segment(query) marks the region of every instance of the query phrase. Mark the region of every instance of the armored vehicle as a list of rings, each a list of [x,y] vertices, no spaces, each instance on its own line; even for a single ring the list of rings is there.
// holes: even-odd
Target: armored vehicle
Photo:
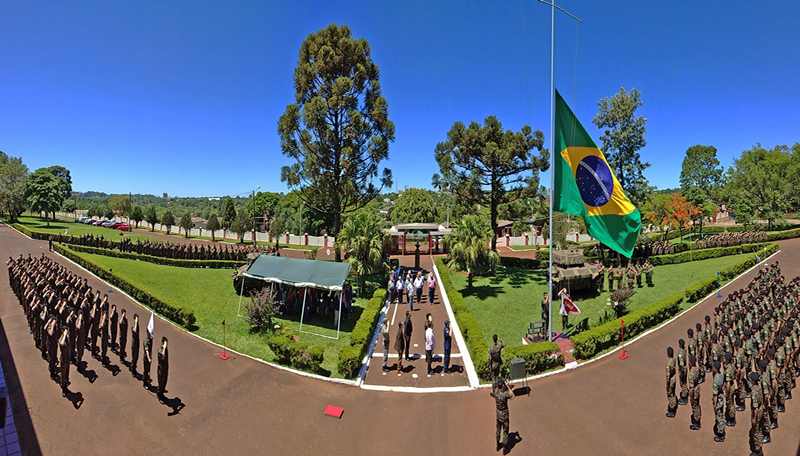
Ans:
[[[584,251],[581,249],[570,249],[568,250],[557,250],[553,251],[553,275],[554,289],[556,292],[562,288],[566,288],[571,292],[582,290],[597,290],[599,271],[600,265],[585,264],[584,259]]]

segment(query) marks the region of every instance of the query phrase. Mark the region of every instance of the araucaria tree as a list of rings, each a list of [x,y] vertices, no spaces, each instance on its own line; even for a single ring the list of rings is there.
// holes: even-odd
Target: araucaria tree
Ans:
[[[365,206],[386,186],[391,186],[392,179],[390,170],[384,168],[377,187],[373,181],[379,175],[379,163],[388,158],[389,142],[394,140],[395,126],[388,118],[388,105],[381,93],[378,66],[373,62],[369,45],[365,39],[353,39],[350,27],[333,24],[306,37],[300,48],[298,64],[293,76],[296,102],[288,106],[278,122],[278,130],[283,154],[297,161],[292,166],[283,166],[281,178],[309,207],[333,216],[333,232],[338,235],[344,214],[353,212]],[[335,253],[337,262],[342,260],[338,248]]]
[[[599,111],[593,119],[593,124],[605,131],[601,137],[602,143],[602,150],[608,162],[611,166],[622,188],[636,206],[642,205],[645,201],[649,189],[648,180],[643,176],[643,172],[651,163],[642,162],[639,150],[645,146],[646,118],[642,116],[635,116],[636,109],[642,105],[641,94],[637,89],[633,88],[628,93],[624,87],[612,97],[604,98],[598,101]]]
[[[215,241],[215,231],[220,228],[219,221],[216,213],[212,212],[209,216],[208,220],[206,224],[206,229],[211,231],[212,242]]]
[[[182,217],[179,223],[181,228],[183,228],[185,233],[185,237],[188,238],[188,235],[190,231],[193,226],[191,215],[189,212],[186,212]]]
[[[175,225],[175,221],[173,213],[171,211],[167,210],[162,216],[161,224],[166,227],[167,234],[170,234],[170,231],[171,227]]]
[[[450,190],[469,203],[488,206],[490,210],[490,223],[492,232],[496,232],[499,205],[532,195],[539,188],[538,173],[549,168],[547,151],[542,149],[544,142],[544,134],[539,130],[533,132],[530,126],[523,126],[521,132],[504,131],[500,122],[493,116],[488,116],[482,126],[474,121],[466,128],[462,122],[455,122],[447,136],[447,141],[437,144],[435,151],[435,156],[440,168],[441,176],[434,175],[433,182],[447,182]],[[492,234],[491,248],[496,251],[496,239]],[[532,153],[535,149],[539,154]]]
[[[151,225],[151,232],[153,232],[155,223],[158,223],[158,218],[155,206],[151,204],[147,208],[145,212],[145,219],[147,223]]]

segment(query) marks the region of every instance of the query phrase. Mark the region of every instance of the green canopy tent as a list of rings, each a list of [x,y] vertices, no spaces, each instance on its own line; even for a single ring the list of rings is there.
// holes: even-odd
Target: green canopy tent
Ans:
[[[299,288],[313,288],[330,291],[342,291],[344,283],[348,277],[351,267],[350,263],[341,263],[326,261],[299,259],[262,254],[257,257],[242,274],[243,277],[259,280],[273,284],[277,283]],[[337,318],[337,340],[339,335],[343,294],[340,292],[339,307]],[[301,312],[300,331],[303,332],[303,323],[307,293],[305,293]],[[241,307],[241,293],[240,295],[239,310]],[[321,334],[315,334],[325,337],[331,337]],[[244,286],[244,279],[241,284]]]

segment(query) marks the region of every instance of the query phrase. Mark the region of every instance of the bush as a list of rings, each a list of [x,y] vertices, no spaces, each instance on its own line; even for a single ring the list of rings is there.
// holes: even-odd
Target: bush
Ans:
[[[284,327],[279,334],[273,336],[267,339],[267,344],[275,355],[275,361],[283,365],[290,366],[297,369],[307,371],[314,373],[321,373],[321,367],[324,357],[324,348],[321,346],[310,346],[302,342],[296,341],[293,333],[288,327]]]
[[[556,353],[561,349],[557,344],[547,341],[543,341],[525,345],[506,348],[503,353],[503,364],[501,368],[501,373],[506,376],[510,369],[510,361],[515,358],[523,358],[526,362],[526,374],[530,375],[534,375],[544,371],[564,366],[564,357]]]
[[[367,351],[377,324],[382,308],[385,302],[386,293],[385,289],[379,288],[373,293],[373,297],[369,300],[366,307],[355,325],[350,337],[350,344],[342,348],[339,353],[337,365],[337,369],[341,375],[347,378],[352,378],[356,376],[362,364],[361,360]]]
[[[450,274],[442,259],[437,258],[435,265],[441,277],[441,284],[447,294],[452,309],[478,376],[486,381],[490,379],[490,369],[488,358],[489,344],[476,319],[469,310],[463,296],[454,287],[450,278]],[[507,348],[504,352],[504,362],[501,368],[507,373],[510,360],[516,357],[522,357],[526,359],[526,371],[531,372],[541,371],[564,365],[563,356],[550,356],[558,351],[558,346],[549,342],[541,342],[524,346]]]
[[[716,275],[702,280],[691,286],[686,289],[685,294],[688,302],[696,302],[701,299],[702,299],[720,286],[720,283]]]
[[[620,321],[616,319],[612,321],[572,336],[571,341],[574,348],[573,354],[576,359],[589,359],[607,349],[618,345],[621,341]],[[625,337],[630,338],[640,334],[650,328],[667,320],[678,313],[683,299],[682,295],[673,295],[650,306],[635,311],[625,316]]]
[[[272,318],[276,313],[272,301],[269,287],[264,287],[259,290],[252,291],[250,295],[250,301],[245,303],[245,317],[251,327],[251,332],[259,332],[270,331],[273,327]]]
[[[275,361],[283,365],[290,365],[292,357],[290,346],[293,341],[288,337],[282,334],[278,334],[267,339],[267,344],[274,354],[275,356]]]
[[[53,243],[53,249],[91,272],[103,280],[108,282],[122,290],[143,305],[152,309],[157,313],[182,326],[188,329],[192,329],[196,321],[196,318],[191,310],[183,308],[176,307],[170,304],[166,303],[142,290],[135,285],[116,275],[83,258],[70,248],[58,243]]]

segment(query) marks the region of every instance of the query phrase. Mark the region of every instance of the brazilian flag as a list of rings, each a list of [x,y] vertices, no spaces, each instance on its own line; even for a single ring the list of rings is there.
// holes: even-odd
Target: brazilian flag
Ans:
[[[604,156],[557,91],[556,92],[555,119],[555,148],[557,152],[554,158],[554,210],[583,217],[589,234],[607,246],[627,257],[631,257],[641,226],[641,217],[639,212],[626,196]]]

